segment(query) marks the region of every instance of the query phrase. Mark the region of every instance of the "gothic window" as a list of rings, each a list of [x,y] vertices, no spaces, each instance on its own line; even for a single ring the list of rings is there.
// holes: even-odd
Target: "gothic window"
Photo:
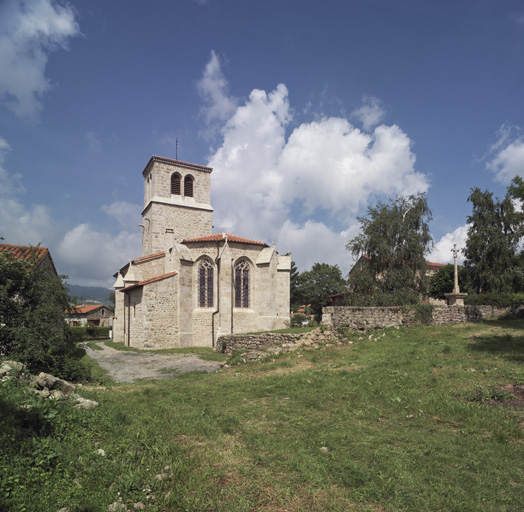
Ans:
[[[235,308],[249,308],[249,265],[247,261],[243,260],[236,264],[235,269],[234,277],[235,293]]]
[[[190,176],[186,176],[184,179],[184,196],[187,197],[193,197],[193,178]]]
[[[199,308],[208,308],[213,307],[213,264],[210,260],[206,259],[200,263],[199,268]]]
[[[171,194],[176,195],[181,195],[181,178],[180,174],[176,173],[175,173],[171,175]]]

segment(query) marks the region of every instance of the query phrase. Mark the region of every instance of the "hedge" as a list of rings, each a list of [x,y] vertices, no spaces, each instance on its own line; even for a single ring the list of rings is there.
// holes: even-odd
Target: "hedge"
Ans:
[[[105,327],[93,326],[89,325],[87,326],[73,326],[69,327],[70,338],[74,341],[79,342],[87,340],[96,339],[105,339],[109,338],[109,327]]]

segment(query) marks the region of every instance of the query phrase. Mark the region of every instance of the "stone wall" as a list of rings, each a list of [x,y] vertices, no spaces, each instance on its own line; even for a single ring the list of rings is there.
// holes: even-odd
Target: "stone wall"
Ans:
[[[263,334],[253,335],[247,334],[227,335],[219,336],[215,351],[226,353],[230,353],[236,350],[254,351],[259,350],[263,347],[280,346],[287,344],[296,344],[302,336],[301,334],[264,333]]]
[[[330,306],[323,308],[322,324],[336,328],[341,327],[348,327],[354,330],[366,330],[397,326],[407,326],[417,324],[416,316],[414,307],[362,307]],[[500,317],[513,311],[512,307],[500,308],[489,306],[433,306],[430,325],[447,325],[455,323],[475,322],[487,319]]]

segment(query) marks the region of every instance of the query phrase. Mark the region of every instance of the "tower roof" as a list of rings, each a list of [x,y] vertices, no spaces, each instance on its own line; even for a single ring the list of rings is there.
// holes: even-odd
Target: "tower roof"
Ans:
[[[180,167],[196,170],[212,173],[213,168],[200,165],[183,161],[166,158],[154,155],[150,159],[148,163],[145,167],[142,174],[145,176],[146,173],[150,167],[155,162],[163,163]]]

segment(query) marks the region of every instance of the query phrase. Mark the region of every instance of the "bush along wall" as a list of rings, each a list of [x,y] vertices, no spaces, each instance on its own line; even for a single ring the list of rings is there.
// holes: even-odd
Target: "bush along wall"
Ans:
[[[109,338],[109,327],[89,326],[73,326],[69,328],[70,335],[72,340],[76,342],[80,342],[88,340],[99,339],[105,339]]]

